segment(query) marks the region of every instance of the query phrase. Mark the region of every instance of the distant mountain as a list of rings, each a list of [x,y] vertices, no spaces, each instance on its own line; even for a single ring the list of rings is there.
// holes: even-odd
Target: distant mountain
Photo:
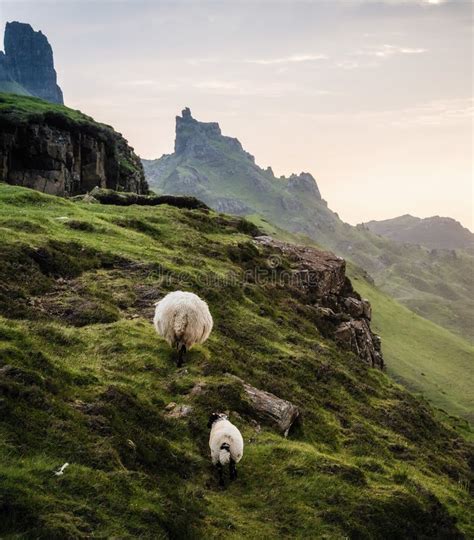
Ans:
[[[63,104],[63,96],[61,88],[57,85],[57,76],[54,68],[53,53],[47,38],[41,31],[36,31],[28,24],[16,22],[7,22],[5,29],[4,44],[5,52],[0,52],[0,92],[16,93],[22,95],[32,95],[54,103]]]
[[[203,123],[193,118],[189,109],[185,109],[176,119],[175,152],[155,160],[142,160],[150,187],[160,193],[194,195],[219,211],[247,216],[257,221],[262,218],[291,232],[304,234],[317,243],[354,262],[370,273],[380,287],[419,314],[472,340],[474,304],[474,285],[471,277],[474,257],[466,251],[439,250],[435,252],[419,245],[403,245],[373,233],[364,226],[355,227],[343,222],[322,198],[315,179],[308,173],[294,174],[289,177],[276,177],[271,168],[263,169],[256,164],[253,156],[245,151],[238,139],[223,136],[217,122]]]
[[[321,214],[329,225],[334,221],[334,214],[327,209],[327,204],[322,199],[314,178],[308,173],[279,178],[275,177],[271,168],[263,169],[256,165],[254,157],[243,149],[241,143],[235,138],[223,136],[218,123],[213,122],[209,123],[199,122],[192,117],[190,109],[186,108],[176,119],[175,153],[153,161],[143,160],[145,169],[152,186],[161,191],[177,193],[186,193],[191,192],[219,211],[237,214],[250,214],[271,206],[283,212],[297,210],[303,208],[309,199],[310,204],[318,206]]]
[[[370,230],[375,233],[398,242],[422,245],[434,249],[466,249],[474,247],[474,234],[464,227],[457,221],[451,218],[435,216],[423,219],[407,214],[396,218],[378,221],[373,220],[363,224]]]

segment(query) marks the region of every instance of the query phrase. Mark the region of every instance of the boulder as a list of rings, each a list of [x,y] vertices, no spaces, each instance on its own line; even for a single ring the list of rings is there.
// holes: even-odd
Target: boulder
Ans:
[[[376,339],[372,333],[366,320],[352,320],[347,322],[343,322],[336,328],[334,336],[336,341],[345,347],[355,352],[359,358],[372,367],[382,369],[384,365],[382,356],[380,352],[380,338]]]
[[[318,328],[321,333],[333,339],[342,346],[354,352],[364,363],[383,370],[384,364],[381,348],[380,338],[371,331],[369,324],[372,316],[370,303],[353,290],[351,282],[345,274],[345,261],[331,253],[304,246],[299,246],[279,241],[267,236],[260,236],[253,239],[256,244],[266,249],[270,261],[281,256],[290,264],[290,275],[285,277],[285,285],[304,297],[304,301],[313,307],[318,321]]]
[[[300,246],[276,240],[269,236],[261,236],[254,239],[257,244],[280,252],[292,262],[295,263],[292,269],[292,277],[291,284],[304,290],[307,294],[315,299],[324,297],[332,294],[337,295],[341,294],[346,282],[345,269],[345,260],[329,252],[317,250],[306,246]]]
[[[169,418],[178,419],[187,417],[193,412],[193,408],[191,405],[183,404],[178,404],[171,402],[165,408],[166,413],[164,414]]]

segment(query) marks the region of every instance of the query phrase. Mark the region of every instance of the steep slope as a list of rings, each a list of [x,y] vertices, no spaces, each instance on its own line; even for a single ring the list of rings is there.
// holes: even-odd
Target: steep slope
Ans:
[[[423,219],[409,215],[405,215],[396,218],[378,221],[372,221],[362,224],[375,233],[401,243],[419,244],[432,249],[470,249],[474,248],[474,234],[464,227],[457,221],[451,218],[435,216]]]
[[[53,52],[46,36],[40,31],[36,31],[28,24],[14,21],[6,23],[4,39],[5,52],[0,52],[0,83],[1,91],[8,91],[22,94],[27,93],[53,103],[63,104],[63,96],[61,88],[57,85],[57,76],[54,67]],[[8,90],[8,85],[3,84],[11,80],[17,85]]]
[[[0,79],[0,93],[10,93],[19,95],[30,96],[31,94],[23,87],[14,81],[10,80]]]
[[[374,312],[373,328],[381,335],[384,345],[384,353],[387,359],[388,373],[410,390],[421,394],[435,404],[450,413],[462,416],[474,424],[474,389],[472,372],[473,368],[474,349],[472,345],[441,327],[417,315],[377,289],[367,281],[359,270],[353,268],[348,272],[360,294],[371,302]]]
[[[474,385],[472,369],[472,360],[474,356],[474,347],[462,338],[431,322],[417,315],[384,293],[375,285],[366,272],[353,264],[348,264],[347,272],[358,292],[371,303],[373,314],[372,326],[382,339],[384,356],[388,372],[395,380],[411,390],[427,399],[434,405],[443,409],[449,414],[459,416],[474,424]],[[312,246],[316,245],[307,236],[295,235],[276,227],[255,216],[251,219],[265,233],[287,242]],[[469,437],[473,438],[474,434],[469,425],[464,425]]]
[[[51,194],[60,195],[73,195],[85,193],[97,186],[138,193],[146,193],[148,188],[140,160],[123,137],[109,126],[98,123],[80,112],[60,105],[52,104],[36,98],[4,94],[0,94],[0,181],[32,188]]]
[[[0,92],[8,93],[12,93],[20,95],[31,95],[25,88],[13,79],[9,71],[6,61],[5,54],[0,50]]]
[[[237,139],[223,136],[217,123],[203,123],[192,118],[189,109],[185,109],[182,116],[176,119],[175,152],[156,160],[143,160],[146,176],[151,187],[161,193],[196,195],[215,209],[240,215],[257,214],[286,230],[307,235],[315,242],[354,262],[369,272],[380,287],[419,314],[473,341],[474,282],[471,270],[474,260],[472,253],[441,250],[435,251],[419,246],[405,246],[372,233],[364,226],[353,227],[341,221],[336,213],[332,212],[322,198],[313,177],[309,173],[276,178],[270,168],[264,170],[257,166],[253,157],[244,150]]]
[[[0,313],[1,364],[0,369],[0,535],[42,538],[262,538],[464,538],[474,534],[469,462],[472,450],[452,429],[435,419],[429,406],[391,383],[388,377],[322,335],[321,315],[304,289],[276,279],[289,274],[295,263],[279,250],[255,244],[247,232],[255,229],[249,223],[212,212],[169,207],[121,207],[70,202],[18,187],[0,185],[0,244],[2,252]],[[191,351],[186,368],[177,371],[167,345],[155,335],[151,323],[154,301],[167,291],[181,288],[195,291],[209,302],[216,326],[208,343]],[[239,479],[224,491],[218,490],[208,459],[206,419],[209,411],[228,409],[245,436],[245,454],[239,468]],[[300,422],[285,439],[273,426],[256,416],[234,376],[293,403],[301,410]]]

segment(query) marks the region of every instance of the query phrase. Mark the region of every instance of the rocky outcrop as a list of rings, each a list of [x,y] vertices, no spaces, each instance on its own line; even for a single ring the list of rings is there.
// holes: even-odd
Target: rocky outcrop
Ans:
[[[108,204],[120,206],[129,206],[133,205],[148,206],[157,206],[165,204],[179,208],[209,210],[209,208],[205,203],[193,197],[165,195],[161,196],[151,195],[141,195],[133,193],[123,193],[112,190],[100,188],[94,188],[91,192],[83,196],[79,196],[80,199],[92,202],[98,202],[102,204]]]
[[[240,201],[234,199],[221,197],[213,199],[210,203],[216,211],[230,214],[239,215],[243,215],[251,213],[251,209],[246,205]]]
[[[235,138],[227,137],[223,136],[220,128],[218,122],[200,122],[193,118],[190,110],[187,106],[182,112],[182,116],[176,116],[176,123],[175,153],[191,155],[196,158],[211,161],[217,159],[221,156],[209,142],[218,139],[225,143],[227,151],[238,151],[243,152],[242,144]]]
[[[28,24],[17,22],[7,22],[5,30],[4,42],[5,52],[0,59],[0,80],[14,81],[32,95],[54,103],[63,103],[63,94],[57,83],[57,76],[54,68],[53,53],[47,38],[41,31],[36,31]]]
[[[300,194],[306,197],[309,196],[321,200],[321,195],[315,179],[310,173],[303,172],[299,175],[293,174],[288,178],[288,190],[293,193]]]
[[[31,188],[53,195],[75,195],[88,192],[97,186],[122,191],[138,193],[148,193],[148,188],[140,160],[121,135],[108,126],[96,123],[90,118],[60,106],[51,106],[52,110],[43,113],[40,106],[37,113],[34,106],[39,102],[34,98],[20,98],[24,100],[31,100],[32,113],[26,117],[16,103],[17,97],[13,95],[3,99],[0,115],[0,181]]]
[[[384,363],[382,355],[380,338],[370,329],[371,309],[369,302],[361,297],[353,288],[349,279],[345,274],[345,261],[336,255],[309,247],[296,245],[278,241],[268,236],[261,236],[254,239],[257,245],[263,246],[273,253],[279,252],[291,266],[289,274],[284,277],[285,285],[298,290],[305,302],[315,308],[318,328],[325,335],[333,339],[344,347],[353,351],[359,358],[372,367],[383,369]]]

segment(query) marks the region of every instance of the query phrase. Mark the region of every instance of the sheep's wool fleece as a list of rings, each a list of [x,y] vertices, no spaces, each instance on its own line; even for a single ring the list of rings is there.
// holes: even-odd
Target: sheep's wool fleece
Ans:
[[[209,444],[211,451],[212,464],[216,465],[219,461],[222,443],[228,443],[230,448],[230,457],[237,463],[240,461],[243,455],[244,442],[241,434],[237,427],[232,424],[229,420],[225,419],[214,421],[210,434]],[[226,451],[225,454],[229,454]]]
[[[213,326],[213,320],[208,307],[206,303],[193,293],[180,291],[175,291],[167,295],[160,301],[156,305],[154,320],[154,325],[158,334],[165,338],[170,346],[176,346],[184,344],[188,350],[192,345],[203,343],[209,336]]]

